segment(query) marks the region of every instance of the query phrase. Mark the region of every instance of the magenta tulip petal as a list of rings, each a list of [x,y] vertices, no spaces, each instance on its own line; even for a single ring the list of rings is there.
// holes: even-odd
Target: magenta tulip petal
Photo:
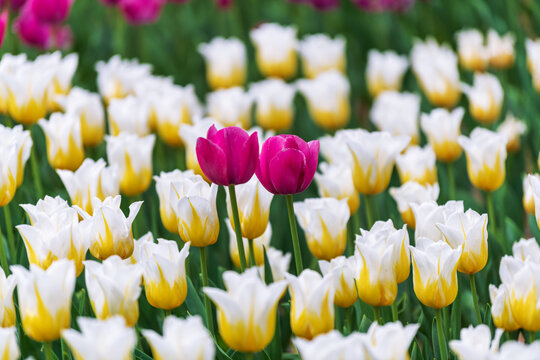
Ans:
[[[197,139],[196,150],[197,158],[202,171],[207,178],[214,183],[220,185],[228,185],[226,169],[227,160],[224,152],[215,144],[205,138],[201,137]]]
[[[257,133],[253,133],[239,150],[238,161],[241,166],[239,167],[242,172],[238,174],[237,183],[244,183],[250,180],[254,173],[258,163],[259,159],[259,149],[258,138]]]
[[[307,144],[309,149],[306,155],[306,167],[301,191],[304,191],[311,183],[315,174],[317,167],[318,163],[319,147],[319,140],[314,140]]]
[[[275,156],[271,161],[269,165],[270,177],[272,184],[279,194],[293,194],[298,192],[299,181],[303,176],[303,172],[305,164],[305,157],[303,153],[295,149],[284,149]]]

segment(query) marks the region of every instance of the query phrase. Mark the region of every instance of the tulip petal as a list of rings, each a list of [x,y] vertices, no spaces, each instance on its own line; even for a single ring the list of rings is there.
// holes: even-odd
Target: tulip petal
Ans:
[[[196,150],[198,162],[205,176],[211,181],[219,185],[229,185],[227,179],[227,159],[225,154],[219,146],[205,138],[201,137],[197,139]]]
[[[306,156],[306,167],[304,170],[304,179],[301,188],[298,192],[303,192],[311,183],[315,174],[317,168],[319,151],[319,141],[315,140],[308,143],[308,152],[303,154],[307,155]]]
[[[287,149],[279,152],[271,161],[269,165],[269,175],[271,182],[277,193],[282,194],[293,194],[298,192],[298,190],[302,183],[304,176],[305,156],[301,151],[294,149]]]

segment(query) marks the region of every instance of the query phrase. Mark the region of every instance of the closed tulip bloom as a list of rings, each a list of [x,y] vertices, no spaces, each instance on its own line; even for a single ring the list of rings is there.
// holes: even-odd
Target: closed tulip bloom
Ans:
[[[489,63],[489,50],[484,44],[484,36],[479,30],[473,29],[459,31],[456,35],[456,37],[458,48],[458,55],[460,64],[466,69],[476,71],[485,71]]]
[[[297,81],[297,87],[306,99],[310,115],[314,122],[320,127],[326,130],[336,130],[345,127],[349,120],[350,114],[350,105],[349,100],[350,86],[346,77],[341,73],[335,70],[330,70],[316,76],[314,79],[302,79]]]
[[[473,130],[468,138],[464,136],[460,136],[458,141],[465,151],[467,158],[467,169],[470,181],[476,188],[486,191],[493,191],[498,189],[504,182],[506,174],[505,163],[507,155],[506,147],[507,137],[483,128],[478,127]]]
[[[20,351],[17,343],[16,326],[10,327],[4,327],[0,328],[0,353],[3,360],[16,360],[20,358]]]
[[[17,164],[16,168],[11,168],[12,175],[16,174],[16,183],[18,188],[22,184],[24,176],[24,171],[26,163],[29,158],[33,143],[29,130],[23,130],[22,125],[17,125],[11,128],[0,125],[0,137],[2,140],[0,147],[5,154],[11,152],[10,147],[14,144],[14,150],[16,154]],[[11,160],[7,162],[11,163]]]
[[[401,182],[403,184],[409,181],[414,181],[422,185],[432,185],[437,183],[437,178],[436,157],[434,152],[429,145],[423,148],[416,146],[409,147],[404,153],[397,156],[396,163]]]
[[[349,139],[347,143],[353,158],[352,167],[353,179],[356,190],[362,194],[367,195],[372,195],[377,194],[383,191],[388,187],[396,158],[401,151],[406,148],[410,141],[410,137],[394,137],[390,134],[386,132],[370,132],[364,131],[356,137]]]
[[[297,53],[296,55],[297,41],[296,36],[297,32],[296,28],[289,26],[284,26],[274,23],[265,23],[250,31],[250,37],[255,47],[255,56],[258,68],[262,75],[268,77],[275,77],[288,79],[295,75],[297,67]]]
[[[132,203],[129,207],[129,214],[127,218],[120,209],[121,195],[111,197],[107,197],[102,201],[94,197],[92,201],[93,215],[91,216],[79,208],[79,213],[90,225],[88,236],[90,243],[90,251],[94,257],[104,260],[113,255],[118,255],[123,259],[127,259],[132,255],[134,246],[133,242],[132,227],[133,222],[142,205],[142,201]]]
[[[246,64],[247,60],[245,46],[241,41],[235,38],[228,38],[216,37],[211,42],[200,44],[197,51],[202,54],[205,59],[206,65],[206,75],[207,81],[211,89],[216,90],[222,88],[227,88],[244,85],[246,76]]]
[[[107,148],[107,157],[110,164],[118,167],[120,175],[120,189],[122,193],[128,196],[133,196],[141,193],[147,190],[152,180],[152,153],[155,142],[155,137],[153,134],[143,137],[138,137],[137,135],[126,133],[122,133],[118,136],[114,137],[110,136],[106,136]]]
[[[294,115],[294,107],[293,102],[296,88],[286,83],[282,79],[271,78],[250,85],[249,92],[253,99],[255,106],[255,119],[258,125],[267,130],[283,131],[291,127]]]
[[[213,125],[208,131],[206,137],[201,137],[197,139],[196,151],[198,161],[203,172],[209,180],[216,184],[225,186],[243,184],[249,181],[253,175],[258,162],[259,147],[257,133],[250,135],[243,129],[236,127],[230,127],[218,130]]]
[[[14,275],[10,275],[6,277],[4,271],[0,268],[0,328],[7,328],[15,326],[16,322],[16,316],[15,309],[13,301],[13,292],[16,285],[16,280]],[[1,350],[0,354],[2,354]]]
[[[536,174],[529,174],[524,177],[523,182],[523,199],[522,201],[525,212],[528,214],[535,215],[535,205],[533,192],[530,181],[529,177],[533,177],[537,178],[540,184],[540,175]]]
[[[167,316],[163,323],[163,336],[152,330],[142,330],[142,333],[150,345],[153,355],[155,359],[168,360],[184,359],[187,360],[213,360],[215,357],[215,346],[211,335],[205,327],[199,316],[189,316],[185,319],[178,318],[173,316]]]
[[[497,287],[490,283],[489,288],[489,293],[491,305],[491,313],[494,325],[499,328],[509,332],[519,329],[519,326],[514,318],[510,302],[511,300],[511,295],[510,290],[507,285],[503,284]]]
[[[151,24],[159,19],[164,2],[160,0],[119,0],[118,6],[125,20],[132,25],[142,25]]]
[[[29,0],[29,5],[32,10],[39,20],[45,23],[57,24],[62,22],[66,19],[69,14],[73,0]]]
[[[49,216],[51,214],[63,209],[70,208],[67,202],[59,196],[53,197],[46,195],[44,199],[41,199],[37,201],[36,205],[30,204],[22,204],[20,205],[26,213],[29,219],[31,224],[35,223],[41,215]]]
[[[449,343],[450,349],[457,355],[460,360],[470,360],[479,359],[486,360],[490,359],[495,355],[499,348],[499,342],[503,332],[499,329],[496,330],[495,336],[492,341],[490,328],[487,325],[481,324],[475,327],[471,325],[467,328],[462,328],[460,332],[460,340],[451,340]]]
[[[32,10],[30,6],[23,6],[18,17],[15,20],[13,24],[13,30],[18,36],[22,43],[43,51],[51,48],[55,40],[52,33],[52,25],[41,22]],[[22,1],[25,3],[29,1]]]
[[[325,34],[315,34],[304,37],[298,44],[298,51],[301,57],[303,70],[306,77],[313,78],[326,71],[331,70],[335,70],[344,73],[346,64],[345,49],[346,42],[344,37],[338,36],[333,39]]]
[[[514,63],[515,59],[515,52],[514,47],[515,41],[515,37],[512,33],[508,33],[502,36],[498,34],[494,29],[489,29],[487,36],[487,48],[489,55],[489,62],[492,67],[498,69],[503,69],[511,67]]]
[[[463,213],[456,212],[449,216],[445,223],[437,223],[436,225],[442,233],[445,240],[453,249],[461,248],[461,256],[458,265],[458,271],[467,274],[475,274],[484,268],[488,259],[488,233],[487,228],[488,218],[487,214],[480,215],[475,211],[470,209]]]
[[[458,140],[461,133],[460,128],[464,112],[464,108],[457,108],[451,111],[441,108],[433,109],[429,114],[422,113],[421,118],[421,127],[423,131],[427,136],[428,142],[435,152],[437,160],[444,162],[452,162],[456,160],[461,156],[462,150]]]
[[[354,186],[351,169],[345,164],[338,163],[334,164],[321,163],[319,167],[320,173],[316,173],[314,177],[318,188],[319,196],[324,197],[331,197],[339,200],[346,199],[351,215],[355,213],[359,206],[360,202],[359,195]]]
[[[461,255],[461,248],[452,249],[446,242],[438,241],[433,241],[427,238],[420,238],[416,240],[416,247],[411,247],[414,277],[413,278],[414,292],[422,304],[435,309],[439,309],[450,305],[455,299],[458,291],[457,270],[458,263]]]
[[[149,118],[149,109],[146,103],[133,96],[129,96],[119,99],[112,99],[109,103],[107,110],[108,112],[109,126],[111,130],[111,135],[116,136],[124,132],[135,134],[142,137],[148,135],[150,131],[148,122]]]
[[[53,69],[53,77],[47,89],[47,105],[49,111],[60,111],[61,109],[57,101],[57,98],[68,94],[72,85],[72,80],[78,65],[78,54],[75,53],[69,54],[63,57],[60,51],[56,51],[53,53],[40,55],[35,59],[34,64],[35,66],[43,68]],[[51,0],[54,1],[67,1],[65,0]],[[37,0],[40,1],[51,1],[49,0]]]
[[[528,360],[534,360],[540,350],[540,342],[536,341],[530,344],[525,344],[518,341],[505,341],[501,347],[499,352],[495,358],[497,360],[510,360],[518,358]]]
[[[61,109],[65,112],[75,114],[79,117],[81,124],[81,131],[82,141],[84,146],[94,146],[98,145],[103,141],[105,129],[105,117],[103,107],[99,95],[78,87],[74,87],[67,95],[56,97],[56,101],[60,104]]]
[[[172,77],[157,76],[153,75],[149,75],[143,77],[133,85],[132,94],[141,102],[145,103],[144,106],[148,108],[148,124],[150,131],[154,132],[158,130],[158,112],[163,105],[171,101],[171,98],[177,98],[176,100],[181,101],[177,97],[182,91],[182,87],[174,84]],[[170,109],[165,109],[160,113],[164,116],[170,112]],[[179,106],[174,110],[179,111],[183,110],[183,106]]]
[[[375,98],[385,91],[400,91],[402,86],[402,81],[409,64],[406,56],[401,56],[392,51],[381,52],[372,49],[368,51],[368,56],[366,70],[366,75],[367,87],[371,97]]]
[[[526,45],[527,63],[527,67],[531,75],[532,79],[533,86],[538,93],[540,90],[540,40],[535,40],[527,39],[525,45]]]
[[[350,216],[350,212],[346,200],[339,200],[332,198],[314,198],[294,203],[294,211],[299,223],[305,234],[309,250],[317,259],[329,260],[342,255],[345,249],[347,240],[347,223]]]
[[[203,119],[199,119],[192,124],[181,124],[179,130],[179,134],[186,148],[186,162],[187,168],[193,170],[195,174],[202,176],[207,181],[208,181],[201,169],[196,154],[196,144],[199,137],[205,137],[207,134],[209,129],[213,124],[218,129],[224,128],[221,125],[210,118]]]
[[[7,53],[2,56],[0,60],[0,72],[4,77],[3,73],[9,75],[14,73],[18,67],[26,63],[27,59],[26,54],[22,54],[14,55]],[[7,82],[5,80],[0,82],[0,113],[7,114],[8,109],[9,97]]]
[[[243,352],[255,352],[262,351],[271,341],[274,336],[276,319],[276,311],[279,300],[283,295],[287,286],[287,282],[282,280],[267,285],[260,279],[257,268],[250,268],[242,274],[231,271],[227,271],[222,275],[226,290],[207,287],[203,288],[204,293],[215,303],[218,309],[218,325],[220,334],[227,345],[232,349]]]
[[[376,322],[372,323],[364,337],[362,338],[367,355],[367,359],[409,359],[408,350],[419,328],[419,324],[411,324],[403,326],[401,322],[397,321],[381,325]]]
[[[239,87],[232,87],[232,88],[217,90],[207,95],[207,108],[209,116],[225,127],[232,126],[238,126],[245,129],[249,128],[251,120],[251,112],[252,100],[251,96]]]
[[[75,285],[75,267],[71,261],[63,259],[53,263],[46,271],[31,264],[30,271],[19,265],[10,266],[17,282],[18,303],[23,329],[27,336],[36,341],[47,342],[59,339],[61,335],[61,331],[70,327],[71,300]]]
[[[76,359],[98,359],[103,360],[128,359],[132,359],[132,353],[137,342],[136,330],[127,326],[125,320],[120,316],[114,316],[103,320],[84,317],[78,317],[77,322],[81,332],[71,329],[67,329],[62,332],[62,337],[68,345]]]
[[[311,183],[317,168],[319,149],[319,141],[315,140],[307,143],[300,138],[294,135],[279,135],[268,138],[264,143],[261,150],[258,164],[255,172],[259,180],[268,191],[274,194],[281,194],[285,195],[303,192]]]
[[[433,39],[429,39],[424,42],[416,42],[413,47],[411,54],[411,62],[413,71],[423,91],[431,103],[436,106],[450,108],[454,107],[460,99],[461,93],[461,88],[457,63],[457,58],[455,54],[446,44],[440,45]]]
[[[497,121],[500,115],[502,107],[504,93],[501,85],[497,77],[491,74],[487,74],[475,73],[473,85],[471,86],[464,84],[463,89],[469,100],[469,111],[474,119],[483,124],[491,124]]]
[[[397,188],[390,188],[389,191],[390,194],[396,202],[402,219],[407,225],[410,228],[414,229],[416,225],[415,217],[411,205],[412,203],[419,204],[427,202],[437,201],[439,194],[439,187],[438,183],[431,185],[427,184],[423,185],[413,181],[409,181]]]
[[[507,142],[506,147],[508,152],[514,153],[520,150],[521,145],[521,141],[520,137],[527,132],[527,127],[525,123],[517,118],[511,114],[508,114],[505,119],[497,128],[497,132],[503,135],[507,138]]]
[[[264,249],[269,249],[272,232],[271,226],[269,223],[266,229],[263,234],[258,237],[250,239],[243,237],[244,249],[248,249],[249,245],[248,241],[253,241],[254,252],[255,262],[255,266],[259,266],[264,265]],[[229,251],[231,259],[233,263],[237,268],[241,267],[238,248],[236,240],[235,233],[230,221],[227,218],[227,227],[229,231]],[[248,253],[249,252],[245,251],[245,255],[246,263],[249,263]]]
[[[134,93],[135,85],[150,75],[152,67],[148,64],[141,64],[136,60],[122,60],[119,55],[115,55],[106,62],[100,61],[96,63],[97,79],[97,83],[99,92],[107,104],[112,98],[122,98]]]
[[[365,349],[362,340],[363,334],[355,333],[349,335],[345,337],[338,330],[333,330],[329,332],[318,336],[312,340],[308,340],[296,337],[293,341],[302,359],[313,360],[322,360],[326,359],[343,360],[361,360],[365,359]]]
[[[330,275],[333,279],[335,292],[334,303],[343,308],[347,308],[355,304],[358,298],[355,282],[355,276],[357,265],[357,259],[353,256],[348,258],[344,256],[340,256],[333,259],[329,262],[324,260],[319,260],[319,266],[324,277],[325,276]]]
[[[268,246],[267,250],[267,256],[269,263],[271,273],[274,281],[284,280],[289,269],[291,258],[291,253],[284,253],[280,250]],[[262,279],[265,273],[265,267],[267,265],[266,263],[258,267]]]
[[[343,129],[335,132],[334,136],[326,135],[320,138],[320,151],[324,158],[332,165],[337,164],[345,165],[350,167],[353,163],[353,157],[348,145],[348,141],[353,140],[364,135],[366,130],[359,128],[354,129]]]
[[[142,243],[142,249],[141,250],[142,258],[139,262],[143,268],[143,280],[147,301],[153,306],[162,309],[171,310],[181,305],[185,300],[187,293],[187,285],[185,267],[185,261],[189,253],[189,242],[184,245],[181,251],[178,250],[178,246],[176,242],[163,239],[158,239],[158,243],[151,242],[147,241]]]
[[[323,277],[318,273],[309,269],[305,269],[298,277],[290,274],[286,274],[287,279],[291,296],[291,306],[290,319],[292,332],[295,336],[310,340],[317,336],[328,332],[334,329],[334,301],[335,291],[333,284],[332,277],[327,275]]]
[[[463,201],[455,201],[451,200],[443,205],[439,205],[434,201],[426,201],[419,203],[411,203],[410,205],[413,211],[416,220],[415,237],[416,240],[423,237],[427,237],[433,241],[443,241],[444,239],[443,235],[436,224],[439,223],[445,223],[452,214],[456,213],[464,213]]]
[[[419,140],[418,125],[418,121],[420,109],[420,96],[410,93],[400,93],[392,91],[388,91],[380,94],[376,99],[370,112],[370,120],[374,123],[378,130],[387,132],[394,136],[407,136],[411,138],[411,144],[418,144]]]
[[[124,262],[119,256],[113,256],[100,263],[90,260],[85,261],[85,281],[92,308],[96,317],[101,320],[107,319],[115,315],[121,315],[125,320],[127,326],[131,327],[135,325],[139,316],[139,311],[138,300],[141,290],[142,270],[140,265]]]

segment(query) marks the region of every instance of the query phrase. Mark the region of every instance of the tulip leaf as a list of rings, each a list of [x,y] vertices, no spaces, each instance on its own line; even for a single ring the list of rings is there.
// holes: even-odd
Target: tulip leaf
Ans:
[[[217,355],[217,359],[232,360],[234,356],[235,352],[232,353],[230,357],[217,343],[216,346],[216,347],[218,351]]]
[[[270,264],[270,262],[267,255],[266,246],[263,246],[264,262],[264,280],[266,284],[269,284],[273,282],[273,276]]]
[[[461,327],[461,292],[458,292],[457,296],[453,304],[452,303],[451,314],[451,320],[450,318],[451,326],[451,335],[450,333],[451,338],[455,339],[459,338],[459,334]]]
[[[151,357],[139,349],[137,347],[134,351],[134,357],[135,359],[146,360],[152,360],[152,357]]]
[[[207,318],[205,313],[203,304],[198,294],[197,290],[194,286],[190,278],[188,276],[187,280],[188,286],[188,290],[185,302],[187,306],[188,310],[191,315],[199,315],[205,319]]]

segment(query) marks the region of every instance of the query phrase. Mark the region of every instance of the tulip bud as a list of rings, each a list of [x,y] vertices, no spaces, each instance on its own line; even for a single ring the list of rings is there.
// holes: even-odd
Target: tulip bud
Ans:
[[[471,86],[464,84],[463,89],[469,100],[469,110],[473,118],[483,124],[488,125],[497,121],[500,116],[504,95],[502,87],[497,77],[491,74],[487,74],[475,73],[474,78],[473,86]]]
[[[31,10],[31,6],[24,6],[14,23],[13,27],[19,38],[25,44],[44,50],[50,48],[52,44],[52,36],[51,26],[40,21],[36,14]]]
[[[162,7],[164,2],[160,0],[119,0],[118,6],[124,17],[127,22],[132,25],[145,25],[157,21],[160,16]]]
[[[276,311],[279,300],[283,295],[287,286],[287,282],[283,280],[267,285],[259,277],[257,268],[250,268],[241,275],[233,271],[226,271],[223,276],[226,291],[216,288],[204,287],[203,291],[216,305],[218,309],[218,325],[220,334],[227,345],[234,350],[245,352],[256,352],[261,351],[270,343],[274,336],[276,319]]]
[[[315,179],[319,192],[319,197],[331,197],[339,200],[346,199],[351,215],[357,211],[360,203],[359,195],[354,186],[351,169],[347,165],[338,163],[334,164],[321,163],[319,167],[321,173],[315,173]]]
[[[457,58],[455,54],[446,44],[440,45],[433,39],[429,39],[424,42],[419,42],[415,43],[411,52],[411,62],[413,71],[423,91],[431,103],[436,106],[449,108],[453,108],[459,100],[461,95],[461,89],[457,64]]]
[[[501,37],[494,29],[490,29],[487,35],[487,48],[489,55],[489,61],[491,66],[497,69],[503,69],[511,67],[514,63],[515,59],[514,47],[515,39],[514,35],[512,33],[508,33]]]
[[[109,126],[111,130],[111,135],[116,136],[124,132],[138,135],[138,136],[143,137],[149,134],[150,130],[148,121],[149,117],[149,109],[146,103],[132,96],[128,96],[120,99],[111,99],[107,109],[108,112]]]
[[[20,358],[20,351],[17,343],[16,326],[10,327],[0,327],[0,352],[2,355],[4,360],[16,360]]]
[[[264,249],[268,249],[270,246],[270,242],[272,234],[271,224],[268,224],[268,226],[262,235],[258,237],[250,239],[243,237],[244,249],[248,249],[249,245],[249,241],[253,241],[254,252],[255,262],[255,266],[264,266]],[[236,235],[229,219],[226,219],[227,227],[229,231],[229,251],[231,259],[233,263],[237,268],[241,268],[239,253],[236,240]],[[248,253],[247,251],[243,254],[245,255],[246,263],[249,263]]]
[[[410,137],[410,144],[418,144],[419,140],[418,125],[418,120],[420,109],[420,96],[410,93],[399,93],[392,91],[382,93],[376,98],[370,113],[370,120],[374,123],[378,130],[387,132],[394,136],[405,136]]]
[[[457,270],[458,263],[461,255],[461,248],[453,249],[445,242],[439,241],[433,241],[427,238],[418,238],[416,241],[416,247],[410,247],[412,255],[413,269],[414,277],[413,278],[414,292],[422,304],[437,309],[445,307],[451,304],[455,299],[458,291]]]
[[[319,266],[324,277],[325,276],[330,275],[333,279],[335,291],[334,303],[343,308],[347,308],[353,305],[357,301],[358,297],[354,278],[357,266],[355,257],[353,256],[347,258],[344,256],[340,256],[333,259],[329,262],[324,260],[319,260]]]
[[[401,182],[403,184],[409,181],[414,181],[422,185],[432,185],[437,183],[437,178],[436,157],[434,152],[429,145],[423,148],[416,146],[409,147],[404,153],[397,156],[396,163]]]
[[[462,328],[460,332],[460,340],[450,340],[449,345],[450,349],[461,359],[467,360],[475,358],[478,359],[486,359],[490,358],[496,354],[499,348],[499,342],[503,332],[501,329],[497,329],[495,333],[495,337],[491,340],[491,333],[490,329],[487,325],[481,324],[475,327],[471,325],[467,328]]]
[[[251,110],[252,100],[248,93],[244,92],[243,88],[237,87],[232,87],[232,88],[217,90],[211,93],[207,97],[207,107],[209,116],[225,127],[233,126],[237,126],[245,129],[249,128],[251,121]]]
[[[80,332],[73,329],[67,329],[62,332],[62,336],[70,348],[72,353],[83,359],[100,359],[104,360],[123,359],[131,359],[137,340],[135,329],[126,326],[125,320],[120,316],[114,316],[104,320],[82,317],[76,319],[80,329]]]
[[[294,211],[300,225],[304,231],[309,250],[317,259],[329,260],[342,255],[345,249],[347,240],[347,223],[350,216],[350,212],[346,201],[332,198],[314,198],[294,203]]]
[[[491,304],[491,313],[494,325],[498,328],[510,332],[519,329],[519,325],[517,324],[512,312],[510,301],[511,297],[510,289],[505,284],[501,284],[498,288],[490,283],[489,288],[489,293]]]
[[[403,77],[409,65],[409,63],[406,56],[401,56],[392,51],[380,52],[376,50],[369,50],[365,75],[367,83],[368,90],[372,98],[376,98],[382,93],[386,91],[395,91],[397,92],[401,90]]]
[[[493,191],[498,189],[504,182],[506,174],[505,163],[507,155],[506,148],[506,137],[486,129],[477,127],[471,132],[470,137],[459,136],[458,141],[466,153],[467,159],[467,169],[470,181],[476,187],[485,191]]]
[[[393,169],[396,157],[410,143],[410,138],[402,136],[398,137],[392,137],[388,132],[373,132],[361,131],[356,137],[347,139],[347,143],[353,158],[352,167],[353,179],[356,190],[365,195],[370,195],[377,194],[385,190],[388,186]]]
[[[426,201],[419,203],[411,203],[410,205],[414,214],[416,224],[415,233],[415,239],[418,240],[420,238],[425,237],[434,241],[444,241],[443,235],[436,224],[439,223],[445,223],[452,214],[456,213],[463,213],[464,211],[463,201],[454,201],[452,200],[443,205],[439,205],[434,201]]]
[[[273,281],[285,280],[290,265],[291,257],[291,253],[285,253],[285,254],[281,251],[271,247],[268,247],[266,251],[269,264],[267,263],[258,267],[261,278],[263,278],[265,273],[265,267],[269,265],[272,275]],[[239,267],[239,259],[238,263],[237,267]]]
[[[3,269],[0,269],[0,328],[9,328],[15,326],[16,322],[16,316],[15,309],[13,301],[13,292],[16,285],[16,280],[14,275],[10,275],[6,277]],[[0,350],[0,354],[5,354],[4,352]],[[1,345],[2,341],[0,339],[0,348],[2,347]],[[2,337],[0,334],[0,338]]]
[[[228,38],[216,37],[211,42],[200,44],[197,51],[202,54],[205,59],[207,69],[206,74],[207,81],[211,89],[214,90],[244,85],[246,76],[246,52],[244,44],[239,40],[235,38]]]
[[[139,265],[130,264],[121,260],[119,256],[112,256],[101,263],[90,260],[84,262],[86,268],[85,275],[85,281],[92,308],[97,319],[104,320],[116,315],[121,315],[125,320],[127,326],[131,327],[135,325],[139,316],[139,312],[138,299],[141,292],[141,280],[142,270]]]
[[[326,276],[323,277],[313,270],[307,269],[297,276],[286,274],[286,277],[289,284],[289,290],[291,297],[291,305],[290,320],[292,332],[295,336],[310,340],[314,338],[318,335],[326,333],[334,329],[334,299],[335,291],[333,285],[332,276]]]
[[[482,72],[487,69],[489,60],[489,50],[484,45],[484,38],[482,33],[475,29],[470,29],[466,30],[462,30],[456,33],[456,37],[458,46],[458,55],[460,63],[465,69]]]
[[[300,138],[294,135],[279,135],[271,137],[264,142],[255,173],[262,184],[268,191],[274,194],[293,194],[302,192],[309,186],[312,181],[317,168],[319,148],[319,141],[315,140],[307,143]]]
[[[314,78],[326,71],[334,70],[345,74],[346,61],[345,52],[345,38],[339,35],[333,39],[325,34],[313,34],[305,37],[298,45],[298,51],[301,56],[303,71],[307,78]]]
[[[366,335],[362,337],[366,353],[369,359],[409,359],[408,350],[419,328],[419,324],[411,324],[404,326],[398,321],[380,325],[376,322],[371,323]]]
[[[18,187],[22,185],[24,174],[24,170],[26,163],[29,158],[33,142],[29,130],[23,130],[22,125],[17,125],[11,128],[0,125],[0,137],[2,141],[0,148],[5,155],[9,154],[13,151],[15,152],[14,156],[16,157],[17,163],[16,167],[13,166],[12,159],[6,160],[10,168],[9,172],[16,177],[16,186]]]
[[[61,331],[70,327],[71,300],[75,285],[75,267],[71,261],[63,259],[53,263],[46,271],[34,265],[30,265],[30,271],[19,265],[10,266],[17,282],[18,302],[23,330],[31,339],[41,342],[47,342],[59,339],[61,335]]]
[[[415,217],[412,209],[411,204],[420,204],[424,202],[428,202],[437,201],[439,194],[439,187],[438,183],[431,185],[427,184],[423,185],[413,181],[409,181],[397,188],[390,188],[389,192],[396,202],[402,219],[408,227],[414,229],[416,225]]]
[[[284,26],[274,23],[265,23],[250,31],[250,37],[255,48],[255,56],[258,68],[262,75],[266,77],[276,77],[284,79],[289,79],[295,75],[297,68],[297,56],[296,52],[297,46],[297,40],[296,38],[297,32],[296,28],[289,26]]]
[[[128,196],[132,196],[137,195],[147,190],[152,180],[152,153],[156,137],[152,134],[144,137],[138,137],[137,135],[126,133],[122,133],[118,136],[114,137],[110,136],[106,136],[107,148],[107,157],[110,164],[118,167],[120,174],[120,188],[121,192]]]
[[[299,338],[294,339],[293,342],[297,348],[302,359],[317,360],[332,359],[336,360],[359,359],[365,359],[365,349],[362,342],[362,336],[365,334],[353,333],[345,337],[338,330],[333,330],[325,334],[322,334],[309,341],[305,339]]]
[[[421,115],[421,127],[423,131],[427,136],[428,142],[435,152],[437,160],[444,162],[452,162],[456,160],[461,156],[462,150],[458,140],[460,133],[460,128],[464,112],[463,108],[457,108],[450,112],[445,109],[439,108],[431,111],[431,113]]]
[[[520,150],[521,145],[521,141],[520,139],[521,135],[525,134],[527,130],[526,124],[522,121],[518,119],[511,114],[508,114],[505,119],[497,128],[497,132],[503,135],[507,138],[507,142],[506,147],[508,152],[514,153]]]
[[[530,181],[529,177],[533,177],[537,178],[540,184],[540,175],[536,174],[529,174],[524,177],[523,182],[523,201],[522,199],[524,209],[527,214],[535,215],[535,205],[533,192]]]
[[[271,78],[250,85],[249,93],[256,105],[255,118],[258,125],[267,130],[283,131],[291,127],[294,115],[294,109],[293,102],[296,89],[292,86],[279,79]]]
[[[163,323],[163,337],[152,330],[142,330],[142,334],[150,345],[153,355],[155,359],[171,360],[175,359],[198,360],[213,360],[215,357],[215,346],[211,335],[204,326],[200,316],[189,316],[185,319],[178,318],[173,316],[167,316]]]

